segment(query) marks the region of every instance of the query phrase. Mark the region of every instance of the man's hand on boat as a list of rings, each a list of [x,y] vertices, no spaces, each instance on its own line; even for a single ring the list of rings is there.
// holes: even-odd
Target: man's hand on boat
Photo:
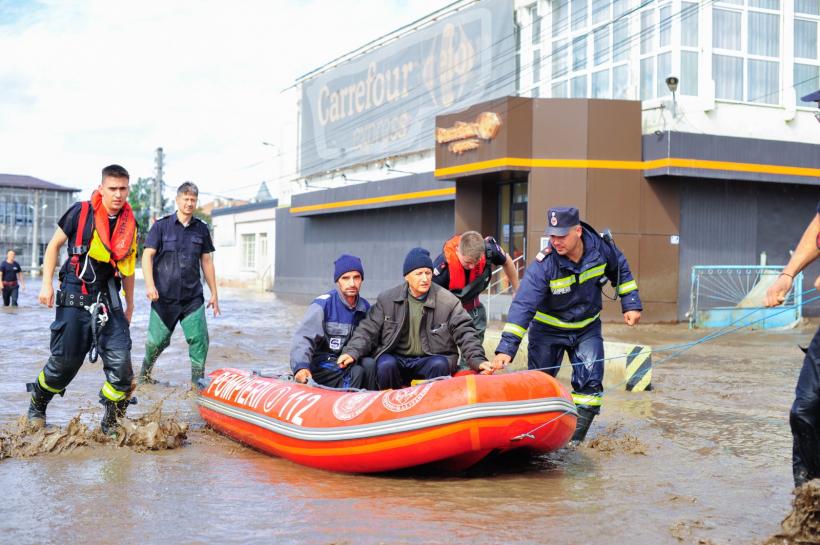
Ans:
[[[298,371],[294,376],[294,381],[298,383],[305,384],[312,378],[312,376],[308,368],[303,368]]]
[[[508,354],[501,353],[497,353],[494,358],[492,362],[486,362],[491,366],[492,370],[490,372],[486,373],[482,371],[482,374],[491,374],[496,371],[499,371],[504,369],[508,366],[512,359]]]
[[[503,369],[504,367],[498,364],[494,361],[492,362],[486,361],[479,364],[479,370],[480,374],[485,375],[490,375],[494,373]]]

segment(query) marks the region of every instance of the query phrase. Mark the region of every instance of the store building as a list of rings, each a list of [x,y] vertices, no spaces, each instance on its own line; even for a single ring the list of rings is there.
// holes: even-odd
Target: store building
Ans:
[[[311,293],[327,286],[332,260],[343,251],[363,256],[371,293],[398,281],[403,253],[417,244],[437,253],[446,237],[469,228],[496,236],[512,254],[531,261],[541,244],[548,206],[574,204],[596,229],[610,228],[637,275],[648,321],[684,320],[690,305],[690,272],[693,265],[755,265],[764,253],[769,264],[784,264],[820,198],[820,126],[815,120],[816,104],[801,103],[799,97],[820,87],[820,3],[811,1],[743,0],[709,2],[608,0],[496,1],[465,2],[460,10],[431,18],[301,79],[300,175],[288,208],[280,210],[278,236],[288,241],[287,261],[277,259],[277,288]],[[605,316],[617,318],[616,307],[609,305]],[[490,132],[470,128],[497,124]],[[814,304],[806,312],[819,313],[820,305]]]

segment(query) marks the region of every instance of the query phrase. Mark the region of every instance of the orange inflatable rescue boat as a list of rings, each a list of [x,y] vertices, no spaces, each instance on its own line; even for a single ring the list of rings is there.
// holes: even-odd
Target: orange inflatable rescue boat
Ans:
[[[201,390],[198,400],[202,417],[215,430],[266,453],[282,457],[303,465],[332,471],[365,473],[387,471],[433,463],[444,469],[458,471],[475,464],[491,452],[523,448],[546,452],[565,447],[574,431],[577,413],[569,395],[559,382],[541,371],[525,371],[486,376],[473,374],[429,381],[398,390],[376,391],[350,391],[327,389],[259,375],[254,372],[224,368],[210,372],[208,385]]]

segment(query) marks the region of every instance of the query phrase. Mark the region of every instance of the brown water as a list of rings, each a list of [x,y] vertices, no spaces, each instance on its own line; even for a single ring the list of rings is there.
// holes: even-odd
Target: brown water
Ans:
[[[341,475],[310,469],[261,454],[204,429],[188,386],[189,368],[186,345],[179,331],[155,368],[155,377],[171,384],[139,388],[139,404],[128,409],[131,417],[144,415],[162,401],[164,412],[190,424],[187,443],[178,449],[142,452],[114,445],[93,444],[62,453],[0,460],[0,542],[22,544],[61,543],[173,543],[524,544],[627,543],[648,545],[690,543],[759,543],[777,532],[791,505],[790,439],[788,412],[802,356],[795,344],[806,344],[814,330],[810,327],[781,333],[754,332],[723,337],[655,366],[653,392],[608,392],[601,417],[594,422],[587,446],[530,459],[507,458],[457,476],[406,473],[384,476]],[[210,319],[211,349],[207,367],[269,368],[284,371],[290,337],[307,303],[271,295],[222,290],[222,318]],[[28,405],[23,383],[33,380],[48,355],[48,326],[53,312],[36,306],[31,288],[16,309],[0,309],[0,427],[12,426]],[[65,395],[54,400],[48,410],[49,422],[65,427],[75,415],[92,428],[102,415],[96,396],[103,380],[101,364],[85,364]],[[706,333],[679,326],[642,326],[634,330],[607,325],[607,338],[660,346],[694,340]],[[139,298],[133,328],[135,371],[141,361],[149,305]],[[665,359],[665,353],[655,353],[655,363]]]

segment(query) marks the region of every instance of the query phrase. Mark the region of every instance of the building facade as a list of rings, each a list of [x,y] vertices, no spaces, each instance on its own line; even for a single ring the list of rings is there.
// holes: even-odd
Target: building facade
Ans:
[[[16,259],[26,271],[39,271],[43,261],[44,251],[54,232],[60,217],[77,198],[78,190],[24,175],[0,174],[0,246],[4,258],[7,250],[14,250],[17,255]]]
[[[266,201],[213,209],[211,215],[215,251],[213,255],[219,285],[253,288],[263,290],[273,290],[275,254],[271,247],[276,239],[276,220],[278,201],[274,199]]]
[[[301,274],[318,282],[338,251],[358,252],[381,274],[391,273],[382,261],[397,262],[413,241],[436,253],[449,235],[469,228],[493,235],[514,255],[531,261],[540,246],[548,206],[573,204],[599,229],[610,228],[636,271],[649,322],[683,320],[689,310],[690,272],[693,265],[755,265],[765,253],[770,264],[783,264],[820,198],[820,127],[814,117],[817,107],[798,98],[820,87],[820,0],[590,0],[486,1],[464,3],[419,23],[302,78],[299,178],[289,186],[293,197],[280,212],[280,238],[305,249],[305,260],[320,259],[319,270],[305,269]],[[435,208],[433,221],[417,208]],[[294,280],[282,286],[299,292]],[[816,304],[806,309],[809,314],[820,311]],[[606,316],[618,316],[611,304]]]

